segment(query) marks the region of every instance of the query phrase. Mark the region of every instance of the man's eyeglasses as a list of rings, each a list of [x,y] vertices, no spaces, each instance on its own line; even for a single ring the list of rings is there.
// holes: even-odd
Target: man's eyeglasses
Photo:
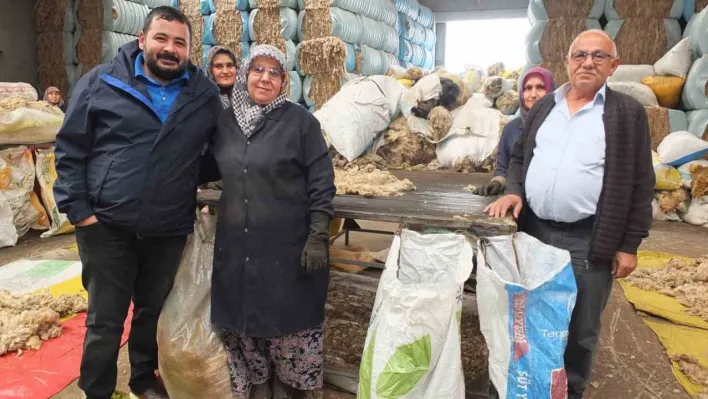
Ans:
[[[259,76],[263,76],[267,72],[269,77],[272,79],[277,79],[282,78],[283,74],[281,70],[278,68],[267,68],[263,66],[255,66],[250,69],[250,72],[255,74]]]
[[[570,54],[570,59],[575,62],[580,63],[584,62],[589,55],[591,57],[594,63],[599,64],[603,63],[615,57],[611,56],[611,55],[601,51],[597,51],[590,53],[583,51],[577,51]]]

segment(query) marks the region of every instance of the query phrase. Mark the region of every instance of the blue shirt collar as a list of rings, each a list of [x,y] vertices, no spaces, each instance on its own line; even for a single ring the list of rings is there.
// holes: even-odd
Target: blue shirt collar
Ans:
[[[136,58],[134,66],[136,78],[141,77],[154,84],[161,86],[163,85],[149,77],[145,72],[143,66],[144,61],[144,57],[143,52],[140,52]],[[176,78],[169,82],[163,86],[171,85],[183,81],[189,81],[189,74],[186,68],[182,75]]]
[[[566,98],[566,96],[569,91],[571,87],[569,82],[559,87],[555,92],[555,98],[556,104],[563,102]],[[594,104],[600,103],[604,103],[606,96],[606,89],[607,85],[603,83],[603,86],[599,89],[594,98],[593,103]]]

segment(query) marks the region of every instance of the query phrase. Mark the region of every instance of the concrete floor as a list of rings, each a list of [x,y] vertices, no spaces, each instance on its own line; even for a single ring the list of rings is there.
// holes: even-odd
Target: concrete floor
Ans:
[[[620,399],[658,398],[663,399],[687,399],[688,397],[673,376],[669,361],[662,346],[651,330],[646,327],[622,293],[619,285],[615,284],[615,288],[603,317],[602,334],[590,384],[585,398],[592,399],[615,398]],[[684,256],[695,257],[708,253],[708,230],[684,224],[656,222],[649,238],[644,242],[642,249],[669,252]],[[60,236],[41,240],[37,234],[31,232],[15,247],[0,250],[0,265],[22,258],[31,259],[78,259],[77,253],[71,248],[75,243],[73,235]],[[390,246],[391,236],[353,233],[351,244],[362,246],[372,251],[382,250]],[[118,381],[118,389],[128,391],[129,365],[125,347],[120,351]],[[58,399],[83,398],[75,382],[54,397]],[[389,224],[361,222],[362,227],[393,231],[397,226]],[[335,399],[354,397],[328,390],[324,397]],[[335,245],[344,245],[342,239]]]

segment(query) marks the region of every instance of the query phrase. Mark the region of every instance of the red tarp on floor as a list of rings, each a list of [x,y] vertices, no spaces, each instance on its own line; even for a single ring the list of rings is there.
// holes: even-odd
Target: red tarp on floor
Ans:
[[[49,398],[58,393],[79,377],[79,371],[82,353],[82,345],[86,329],[85,324],[86,314],[82,313],[62,323],[62,333],[60,337],[43,342],[39,351],[27,351],[18,357],[13,353],[0,357],[0,399],[40,399]],[[127,341],[132,313],[132,306],[125,323],[121,345]]]

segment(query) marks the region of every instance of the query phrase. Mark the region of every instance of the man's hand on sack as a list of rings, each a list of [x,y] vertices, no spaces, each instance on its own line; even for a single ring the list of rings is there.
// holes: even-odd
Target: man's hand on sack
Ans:
[[[485,185],[479,186],[474,189],[473,194],[481,196],[495,196],[503,194],[504,185],[500,181],[492,180],[491,182]]]
[[[90,216],[90,217],[80,221],[76,223],[76,227],[84,227],[92,225],[99,222],[95,216]]]
[[[625,278],[633,272],[637,266],[638,261],[636,255],[629,254],[621,252],[616,252],[615,256],[612,263],[612,274],[614,278]]]
[[[485,208],[484,212],[489,214],[492,217],[506,217],[507,213],[512,210],[514,219],[518,219],[523,206],[523,201],[520,196],[513,194],[508,194],[500,198]]]

